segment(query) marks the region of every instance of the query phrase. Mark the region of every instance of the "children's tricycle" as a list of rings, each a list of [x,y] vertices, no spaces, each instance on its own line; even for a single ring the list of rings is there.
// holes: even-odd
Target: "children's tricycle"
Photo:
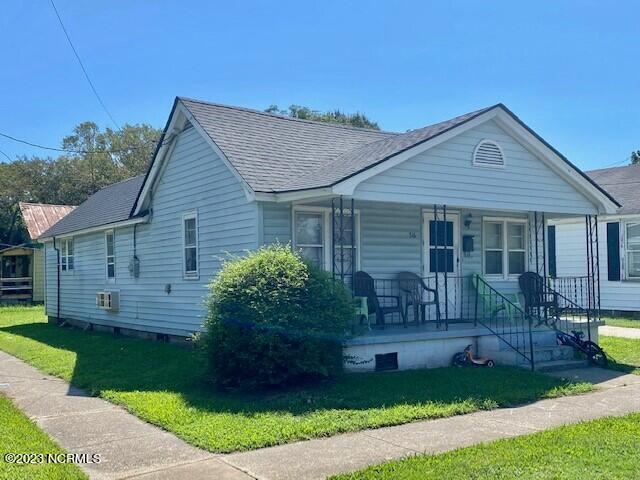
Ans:
[[[463,352],[459,352],[454,355],[452,362],[453,366],[463,367],[466,366],[475,366],[494,367],[495,363],[492,359],[480,357],[476,358],[473,357],[472,349],[472,345],[468,345]]]

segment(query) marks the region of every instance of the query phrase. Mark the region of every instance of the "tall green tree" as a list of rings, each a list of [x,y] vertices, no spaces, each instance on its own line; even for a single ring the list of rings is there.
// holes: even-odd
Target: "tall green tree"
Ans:
[[[337,109],[325,112],[317,111],[305,106],[292,105],[286,110],[282,110],[276,105],[270,105],[265,111],[269,113],[274,113],[294,118],[312,120],[330,123],[342,124],[362,128],[366,128],[376,130],[380,130],[379,124],[369,119],[365,114],[358,112],[351,114],[345,113]]]
[[[62,139],[62,148],[68,151],[56,158],[20,157],[10,163],[0,163],[0,243],[15,245],[27,241],[27,236],[19,214],[18,203],[22,201],[31,202],[78,205],[100,188],[145,172],[161,131],[146,124],[124,125],[121,130],[107,129],[103,131],[93,122],[83,122],[75,127],[71,134]]]

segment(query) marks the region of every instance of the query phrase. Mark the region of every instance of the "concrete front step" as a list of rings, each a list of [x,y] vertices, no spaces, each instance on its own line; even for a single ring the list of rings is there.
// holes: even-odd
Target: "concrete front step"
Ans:
[[[534,346],[533,355],[535,362],[568,361],[575,359],[575,352],[572,347],[557,345],[550,345],[548,346]],[[507,351],[503,350],[486,350],[482,352],[482,356],[493,359],[497,364],[508,365],[525,366],[529,365],[529,361],[512,349]],[[526,356],[529,356],[528,351]]]
[[[568,370],[576,368],[585,368],[589,366],[589,362],[586,360],[552,360],[554,361],[539,362],[535,362],[535,370],[541,372],[546,372]]]

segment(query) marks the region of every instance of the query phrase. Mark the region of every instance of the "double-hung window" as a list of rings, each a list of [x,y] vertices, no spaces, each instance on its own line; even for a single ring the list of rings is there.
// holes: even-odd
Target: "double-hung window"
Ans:
[[[505,277],[519,275],[526,271],[526,225],[525,221],[502,219],[485,219],[483,223],[483,254],[484,274],[501,276]]]
[[[198,278],[199,272],[198,245],[198,235],[197,214],[194,212],[183,215],[183,273],[185,278]]]
[[[317,211],[297,210],[294,213],[294,248],[300,251],[303,256],[311,262],[321,268],[325,267],[325,256],[326,252],[325,237],[325,216],[322,210]]]
[[[484,221],[483,243],[484,245],[484,273],[487,275],[504,275],[503,260],[504,255],[503,228],[504,224],[500,221]]]
[[[113,230],[105,233],[105,252],[106,274],[107,280],[114,281],[115,279],[115,236]]]
[[[627,278],[632,279],[640,279],[640,223],[627,223],[625,232],[626,240],[625,244],[626,274]]]
[[[73,238],[61,240],[60,249],[60,255],[61,271],[74,271],[74,251]]]

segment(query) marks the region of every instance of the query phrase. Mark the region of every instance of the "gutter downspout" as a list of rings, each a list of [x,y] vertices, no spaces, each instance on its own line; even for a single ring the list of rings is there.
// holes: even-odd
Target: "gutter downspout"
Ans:
[[[56,252],[57,260],[57,299],[57,306],[56,323],[60,324],[60,252],[58,247],[56,244],[56,238],[54,235],[53,240],[53,247]]]

